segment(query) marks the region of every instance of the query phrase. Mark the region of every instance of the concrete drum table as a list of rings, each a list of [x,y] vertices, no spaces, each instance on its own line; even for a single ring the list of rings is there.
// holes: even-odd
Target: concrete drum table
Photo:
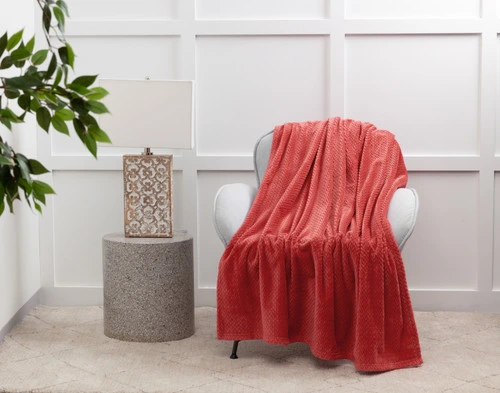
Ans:
[[[104,319],[104,334],[109,337],[129,341],[154,342],[176,340],[186,338],[194,334],[194,291],[193,268],[193,241],[191,236],[185,232],[175,232],[173,238],[128,238],[121,234],[110,234],[103,237]]]

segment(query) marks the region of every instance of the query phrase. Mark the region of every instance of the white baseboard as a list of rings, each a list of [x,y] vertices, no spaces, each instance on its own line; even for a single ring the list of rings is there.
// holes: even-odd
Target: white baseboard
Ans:
[[[496,291],[482,292],[470,290],[410,290],[414,311],[444,311],[481,312],[500,313],[500,291]],[[102,287],[56,287],[54,288],[42,288],[40,296],[40,303],[53,306],[68,306],[103,305],[103,291]],[[195,291],[195,304],[197,307],[202,306],[216,306],[216,292],[214,288],[197,288]]]
[[[500,291],[493,291],[483,292],[471,290],[410,290],[414,311],[450,311],[477,312],[500,313]]]
[[[30,313],[33,308],[40,304],[40,296],[41,290],[38,290],[16,313],[9,321],[5,326],[0,329],[0,342],[2,342],[6,335],[11,331],[13,327],[21,321],[26,315]]]
[[[52,306],[78,306],[99,305],[103,304],[103,287],[55,287],[49,288],[45,287],[41,289],[40,300],[41,304]]]

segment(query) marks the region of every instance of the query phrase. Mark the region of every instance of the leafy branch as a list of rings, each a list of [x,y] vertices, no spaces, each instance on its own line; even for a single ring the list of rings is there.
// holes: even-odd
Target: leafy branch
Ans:
[[[9,36],[6,32],[0,38],[0,70],[18,69],[19,76],[0,76],[0,123],[11,131],[14,123],[24,123],[27,112],[35,115],[38,125],[48,133],[50,129],[70,136],[70,125],[93,156],[97,158],[97,142],[110,143],[108,136],[100,127],[95,115],[107,113],[109,109],[100,101],[109,93],[104,89],[94,84],[98,75],[82,75],[70,81],[70,74],[74,67],[75,55],[71,46],[66,40],[64,34],[66,19],[70,16],[65,0],[35,0],[42,11],[42,22],[47,48],[35,50],[35,37],[33,36],[25,43],[23,39],[23,29]],[[56,193],[47,183],[32,179],[32,176],[47,173],[47,169],[39,162],[14,151],[0,136],[0,216],[4,211],[6,202],[12,213],[14,201],[24,194],[27,203],[42,212],[40,203],[45,205],[46,195]]]

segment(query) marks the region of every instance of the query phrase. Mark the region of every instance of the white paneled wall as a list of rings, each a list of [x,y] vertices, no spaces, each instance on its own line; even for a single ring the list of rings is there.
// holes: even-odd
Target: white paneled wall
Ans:
[[[109,78],[137,78],[194,79],[196,84],[196,138],[194,151],[175,152],[175,228],[186,229],[195,236],[195,272],[197,305],[214,304],[218,261],[223,250],[212,224],[213,199],[218,188],[227,182],[255,183],[251,156],[256,139],[282,122],[321,119],[335,115],[365,120],[395,133],[402,147],[410,174],[409,185],[417,189],[421,199],[420,218],[403,254],[414,304],[417,309],[478,310],[500,311],[500,120],[500,18],[500,0],[421,0],[296,0],[251,1],[217,0],[68,0],[73,19],[68,23],[67,34],[77,53],[77,73],[96,73]],[[40,157],[54,169],[53,181],[58,193],[43,216],[41,244],[43,293],[46,303],[85,304],[102,300],[101,237],[122,227],[121,154],[127,150],[110,147],[101,148],[99,161],[90,157],[75,139],[55,135],[39,138]]]

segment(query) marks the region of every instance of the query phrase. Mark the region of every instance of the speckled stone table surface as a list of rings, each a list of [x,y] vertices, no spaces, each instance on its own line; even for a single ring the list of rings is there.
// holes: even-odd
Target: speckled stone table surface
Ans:
[[[155,342],[177,340],[189,337],[194,334],[194,289],[193,266],[193,239],[186,231],[176,231],[173,238],[127,238],[121,232],[103,236],[104,332],[106,336],[126,341]]]

